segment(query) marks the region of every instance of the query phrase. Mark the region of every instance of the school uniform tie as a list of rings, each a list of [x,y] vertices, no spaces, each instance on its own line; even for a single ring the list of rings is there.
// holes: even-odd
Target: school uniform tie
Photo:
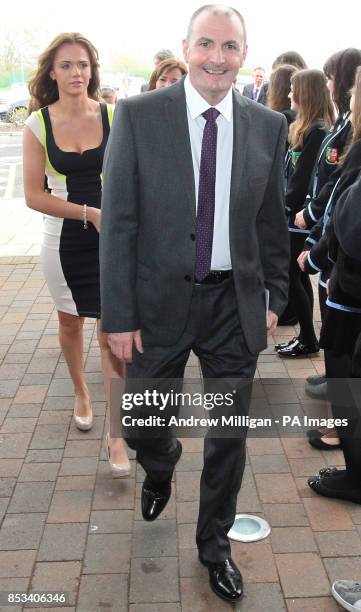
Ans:
[[[196,255],[195,276],[196,280],[201,281],[209,274],[211,267],[214,221],[215,199],[216,165],[217,143],[217,125],[216,120],[219,114],[217,109],[211,107],[201,115],[207,120],[204,128],[202,142],[199,179],[198,201],[196,227]]]
[[[259,88],[255,88],[253,94],[253,100],[257,101],[259,92]]]

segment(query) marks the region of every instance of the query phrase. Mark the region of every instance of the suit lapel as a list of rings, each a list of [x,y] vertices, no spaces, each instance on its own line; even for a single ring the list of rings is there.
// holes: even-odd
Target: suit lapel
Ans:
[[[195,223],[196,217],[196,208],[195,189],[193,165],[186,106],[186,102],[183,81],[182,80],[172,87],[167,98],[165,106],[165,113],[168,126],[168,132],[171,138],[174,155],[178,169],[182,177],[182,181],[188,197],[188,200],[192,216]]]
[[[250,117],[249,119],[248,104],[245,98],[233,92],[233,146],[232,169],[231,179],[230,200],[230,213],[239,199],[239,195],[242,183],[244,166],[246,157]]]

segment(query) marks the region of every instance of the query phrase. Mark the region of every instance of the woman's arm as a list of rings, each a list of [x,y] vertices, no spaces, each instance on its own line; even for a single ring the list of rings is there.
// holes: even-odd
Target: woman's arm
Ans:
[[[28,207],[34,210],[56,217],[79,220],[83,220],[83,206],[69,202],[48,193],[44,192],[45,160],[45,152],[43,147],[29,127],[25,126],[23,140],[23,171],[25,200]],[[87,218],[96,228],[99,232],[100,224],[100,211],[96,208],[87,206]]]

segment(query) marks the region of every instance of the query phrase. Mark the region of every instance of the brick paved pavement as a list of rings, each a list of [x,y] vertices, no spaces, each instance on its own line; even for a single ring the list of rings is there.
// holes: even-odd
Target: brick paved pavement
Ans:
[[[91,432],[78,432],[72,421],[72,389],[58,343],[56,315],[39,267],[37,238],[24,234],[21,238],[24,253],[0,257],[0,517],[0,591],[68,591],[70,600],[63,610],[131,612],[218,612],[231,609],[209,591],[205,569],[198,563],[194,540],[199,478],[202,463],[201,440],[184,439],[184,452],[176,470],[173,495],[167,509],[154,524],[143,523],[140,513],[140,491],[143,475],[132,454],[132,476],[123,480],[113,480],[109,472],[103,443],[107,417],[94,324],[88,320],[85,325],[85,354],[86,372],[96,417]],[[337,578],[361,579],[361,510],[359,506],[319,498],[307,486],[305,478],[327,464],[343,462],[341,452],[321,453],[312,449],[303,438],[267,439],[249,438],[245,477],[238,503],[238,510],[264,515],[272,526],[272,536],[257,544],[232,544],[233,556],[242,570],[246,585],[246,596],[237,609],[248,612],[312,612],[331,612],[338,609],[330,594],[330,583]],[[283,362],[273,353],[272,345],[259,358],[258,377],[272,379],[293,378],[293,407],[307,401],[303,393],[303,377],[322,370],[322,358]],[[290,403],[289,388],[275,379],[270,401]],[[198,372],[194,356],[189,363],[188,375],[193,378]],[[277,331],[275,339],[293,334],[294,329],[284,328]],[[21,608],[0,606],[0,610],[17,610]],[[10,210],[7,220],[16,225]]]

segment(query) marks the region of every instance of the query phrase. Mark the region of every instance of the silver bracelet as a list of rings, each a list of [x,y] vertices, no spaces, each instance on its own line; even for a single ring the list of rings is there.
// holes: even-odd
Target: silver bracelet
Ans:
[[[83,228],[84,230],[88,229],[87,209],[87,205],[85,204],[83,204]]]

